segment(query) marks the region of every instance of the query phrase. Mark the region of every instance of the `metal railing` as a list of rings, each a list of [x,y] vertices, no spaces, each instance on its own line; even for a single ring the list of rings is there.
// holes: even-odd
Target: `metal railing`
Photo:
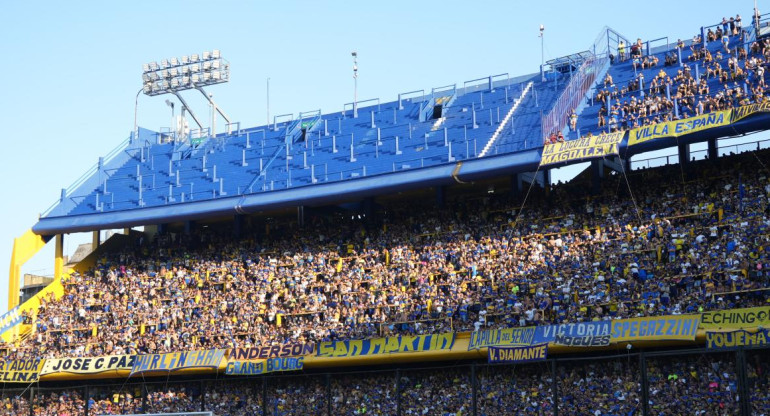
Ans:
[[[731,144],[722,146],[718,146],[718,156],[721,157],[729,154],[732,149],[736,150],[732,153],[738,154],[746,152],[770,148],[770,139],[765,139],[743,143]],[[637,160],[631,159],[631,169],[647,168],[647,169],[679,163],[679,153],[675,153]],[[708,152],[707,148],[702,150],[690,151],[691,160],[693,157],[697,160],[704,159]]]
[[[99,162],[88,168],[88,169],[70,185],[64,189],[62,196],[66,198],[71,196],[81,185],[91,177],[98,172],[99,166]],[[130,144],[130,138],[127,138],[121,142],[112,150],[103,157],[103,166],[107,165],[112,160]],[[39,216],[44,217],[51,213],[51,211],[63,201],[60,199],[56,201]]]
[[[592,86],[603,68],[608,63],[608,58],[602,58],[595,56],[586,60],[574,74],[563,92],[556,101],[550,112],[542,117],[542,138],[544,142],[550,134],[561,131],[567,124],[570,113],[576,109]]]

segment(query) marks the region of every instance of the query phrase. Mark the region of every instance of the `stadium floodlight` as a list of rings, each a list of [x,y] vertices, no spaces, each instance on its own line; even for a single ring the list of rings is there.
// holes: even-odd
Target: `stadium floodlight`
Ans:
[[[195,89],[229,81],[229,63],[223,59],[220,50],[204,51],[200,54],[185,55],[180,59],[176,57],[160,60],[160,65],[155,62],[144,64],[142,78],[144,83],[158,81],[169,81],[166,83],[160,83],[160,87],[152,86],[148,95],[156,95],[166,93],[173,93],[187,89]],[[182,79],[188,75],[188,79]],[[214,75],[215,71],[219,75]]]
[[[541,81],[543,82],[545,81],[544,54],[544,25],[540,24],[539,30],[540,32],[539,36],[541,39]]]
[[[173,94],[181,101],[183,113],[188,112],[202,130],[203,128],[193,112],[179,94],[181,91],[193,89],[199,90],[216,111],[222,116],[229,125],[230,120],[221,109],[214,102],[211,95],[206,93],[202,87],[223,83],[229,81],[229,63],[221,55],[217,48],[212,51],[206,51],[201,54],[184,55],[181,59],[174,57],[160,60],[160,65],[155,62],[144,64],[142,76],[143,84],[141,91],[150,96],[165,94]]]
[[[353,58],[353,67],[354,89],[353,112],[353,118],[357,118],[358,114],[357,109],[357,73],[358,69],[357,64],[357,52],[353,51],[351,54]]]

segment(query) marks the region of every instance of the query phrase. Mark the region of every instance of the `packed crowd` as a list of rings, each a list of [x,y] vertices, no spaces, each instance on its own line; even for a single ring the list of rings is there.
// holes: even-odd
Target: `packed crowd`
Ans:
[[[770,415],[770,384],[770,353],[766,350],[748,353],[746,358],[747,366],[747,373],[749,397],[751,406],[751,410],[754,415],[761,416],[766,416]]]
[[[200,390],[201,382],[191,382],[186,385],[133,386],[93,393],[86,402],[77,390],[40,392],[31,406],[35,416],[84,416],[86,403],[90,414],[156,413],[210,411],[219,416],[261,416],[264,412],[276,416],[323,414],[346,416],[373,415],[420,415],[461,416],[473,414],[473,385],[470,366],[462,365],[457,367],[396,371],[386,370],[351,374],[309,375],[272,377],[266,380],[267,407],[262,408],[262,380],[210,381]],[[514,365],[477,365],[476,370],[476,411],[479,416],[553,415],[555,398],[560,415],[623,416],[642,415],[643,408],[639,361],[637,356],[586,360],[559,362],[553,374],[550,363],[534,363]],[[648,408],[651,415],[738,415],[740,410],[735,354],[711,353],[647,358]],[[769,393],[767,371],[770,366],[766,352],[748,354],[747,374],[752,408],[756,415],[768,415]],[[29,410],[26,398],[14,398],[2,401],[4,415],[27,415]],[[554,394],[554,374],[558,391]]]
[[[361,375],[344,375],[336,376],[331,379],[331,406],[332,414],[343,416],[372,415],[395,415],[397,411],[398,391],[396,372],[389,373],[372,373]]]
[[[740,15],[727,22],[726,30],[720,25],[714,30],[708,29],[705,46],[700,35],[694,36],[688,50],[683,40],[678,40],[672,51],[666,53],[664,65],[651,79],[645,79],[646,70],[659,67],[659,59],[656,55],[643,56],[644,47],[640,38],[632,47],[637,53],[631,55],[633,76],[628,79],[615,80],[608,72],[596,92],[595,101],[601,104],[596,125],[599,130],[620,131],[677,119],[681,119],[767,100],[765,71],[770,58],[770,38],[748,43],[746,30],[740,25]],[[680,54],[683,66],[674,72],[663,68],[678,64]],[[572,130],[576,130],[577,116],[569,120]],[[619,57],[624,57],[625,45],[618,45]],[[717,78],[719,87],[712,90],[710,81]],[[559,139],[551,136],[550,141]]]
[[[738,415],[740,406],[734,355],[721,355],[705,354],[699,357],[689,357],[685,361],[680,357],[647,360],[650,409],[650,415],[679,415],[683,414],[702,415]],[[767,397],[767,390],[762,394]]]
[[[238,240],[211,231],[192,235],[166,235],[103,258],[91,273],[73,275],[67,282],[64,297],[42,302],[35,320],[37,332],[11,354],[53,356],[86,356],[173,351],[215,347],[244,347],[290,342],[312,342],[396,334],[470,330],[494,326],[522,326],[692,312],[767,304],[770,285],[768,243],[768,176],[753,154],[698,164],[685,179],[678,166],[636,172],[629,178],[634,198],[619,192],[621,178],[606,180],[603,194],[590,197],[581,184],[555,186],[548,196],[533,196],[517,219],[518,203],[501,196],[453,203],[450,209],[389,207],[380,223],[317,217],[311,230],[275,225],[268,236]]]
[[[532,365],[502,366],[493,366],[485,367],[477,372],[477,397],[478,415],[493,416],[548,415],[553,414],[553,376],[547,366],[543,364],[536,364]]]
[[[29,402],[24,396],[9,394],[4,394],[0,401],[0,416],[6,416],[29,415]]]

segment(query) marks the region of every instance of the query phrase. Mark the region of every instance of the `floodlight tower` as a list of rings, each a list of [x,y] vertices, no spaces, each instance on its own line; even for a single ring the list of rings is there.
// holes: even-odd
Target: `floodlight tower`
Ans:
[[[182,56],[181,60],[175,57],[168,59],[163,59],[160,64],[154,62],[143,64],[143,86],[142,91],[149,96],[154,96],[164,94],[174,94],[182,104],[182,115],[188,112],[202,131],[204,127],[179,92],[194,89],[199,91],[224,119],[229,127],[231,121],[221,108],[214,103],[212,98],[202,87],[228,82],[230,77],[230,69],[229,62],[222,58],[219,50],[205,51],[201,55],[195,54]],[[212,130],[211,135],[215,136],[216,132]]]
[[[353,58],[353,67],[354,89],[353,112],[353,118],[357,118],[358,114],[357,109],[357,73],[358,69],[357,64],[357,52],[353,51],[351,54]]]

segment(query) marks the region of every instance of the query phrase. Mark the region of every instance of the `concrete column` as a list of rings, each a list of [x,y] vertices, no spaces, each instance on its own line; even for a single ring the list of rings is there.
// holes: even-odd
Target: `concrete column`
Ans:
[[[678,147],[678,154],[679,162],[683,167],[689,163],[690,159],[690,151],[689,144],[679,144]]]
[[[242,234],[244,220],[244,216],[239,214],[236,214],[233,219],[233,236],[236,238],[240,238]]]
[[[63,234],[57,234],[55,238],[55,254],[54,277],[57,279],[61,278],[63,271],[64,261],[63,246],[63,242],[64,238]]]
[[[708,157],[710,161],[715,161],[718,157],[718,149],[717,140],[718,139],[714,138],[708,140],[708,152],[707,150]]]
[[[99,247],[100,243],[100,230],[96,230],[92,232],[92,250],[96,250]]]
[[[600,160],[593,160],[591,163],[591,190],[594,195],[598,195],[601,190],[601,182],[604,176],[604,168],[603,161],[599,159]]]
[[[438,186],[435,188],[436,198],[436,204],[439,208],[443,208],[445,206],[446,188],[445,186]]]
[[[305,224],[304,206],[298,206],[297,209],[297,222],[300,228],[303,228]]]

